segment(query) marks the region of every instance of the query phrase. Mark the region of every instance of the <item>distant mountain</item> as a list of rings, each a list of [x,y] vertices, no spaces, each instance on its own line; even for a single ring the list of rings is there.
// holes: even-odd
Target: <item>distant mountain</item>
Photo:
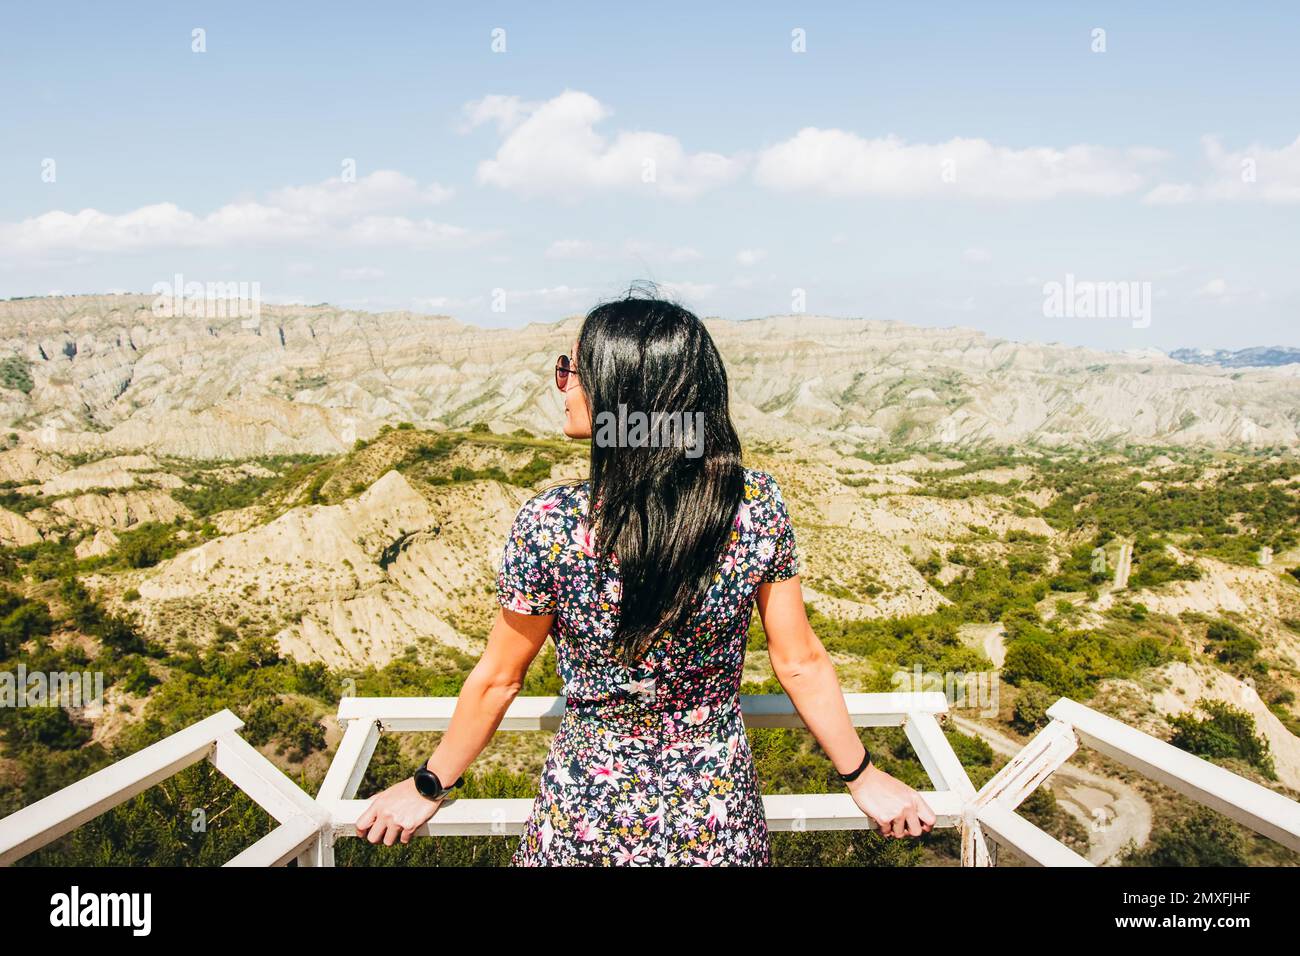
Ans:
[[[338,454],[386,425],[404,422],[432,429],[486,423],[495,431],[556,432],[563,413],[551,372],[556,354],[571,351],[579,319],[508,329],[477,328],[448,317],[399,312],[374,314],[325,306],[261,306],[260,320],[153,314],[150,295],[104,295],[0,301],[0,427],[46,450],[92,454],[138,451],[194,459],[233,459],[280,453]],[[898,322],[785,315],[743,321],[707,320],[728,365],[735,418],[745,436],[860,449],[908,446],[1017,445],[1062,448],[1132,443],[1214,448],[1300,444],[1300,366],[1235,370],[1186,364],[1153,350],[1123,353],[998,339],[967,328],[918,328]]]
[[[1171,358],[1188,364],[1229,368],[1268,367],[1292,364],[1300,364],[1300,349],[1278,346],[1254,347],[1237,350],[1216,349],[1218,350],[1184,348],[1175,350],[1169,353]]]

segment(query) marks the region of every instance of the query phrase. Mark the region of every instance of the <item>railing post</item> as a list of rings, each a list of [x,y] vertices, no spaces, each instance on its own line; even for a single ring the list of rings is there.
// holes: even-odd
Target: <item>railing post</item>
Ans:
[[[1088,861],[1027,821],[1014,814],[1014,809],[1073,755],[1079,744],[1070,726],[1054,719],[984,785],[968,804],[963,815],[963,865],[993,865],[996,859],[996,842],[987,847],[990,862],[978,863],[978,848],[972,848],[969,864],[965,832],[979,828],[981,836],[988,827],[982,826],[981,815],[991,810],[998,819],[989,825],[1007,839],[1008,829],[1032,838],[1032,846],[1022,839],[1011,846],[1032,862],[1052,861],[1052,865],[1088,865]]]
[[[334,853],[334,835],[332,825],[328,822],[322,826],[315,842],[310,847],[297,857],[297,866],[302,867],[331,867],[335,866]]]
[[[967,807],[962,813],[961,834],[961,867],[996,867],[997,845],[988,839],[973,810]]]
[[[966,805],[975,799],[976,791],[965,769],[957,758],[939,723],[938,714],[909,712],[904,723],[904,730],[918,757],[937,789],[944,789],[955,792]],[[976,817],[971,813],[964,811],[961,818],[962,866],[994,866],[995,856]]]
[[[342,800],[353,798],[365,774],[380,736],[380,727],[378,719],[358,717],[346,721],[344,734],[317,794],[316,800],[328,806]]]
[[[1009,810],[1013,810],[1053,773],[1068,760],[1078,747],[1078,740],[1070,726],[1059,720],[1054,720],[1041,731],[992,778],[988,781],[975,797],[974,804],[976,808],[995,803]]]

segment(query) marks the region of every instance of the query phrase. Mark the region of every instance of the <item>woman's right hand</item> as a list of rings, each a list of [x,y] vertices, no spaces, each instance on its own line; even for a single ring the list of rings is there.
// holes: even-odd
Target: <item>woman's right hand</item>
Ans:
[[[914,837],[931,831],[936,819],[934,812],[915,790],[875,766],[871,763],[856,780],[848,784],[851,795],[862,812],[876,822],[882,835],[893,838]]]
[[[433,801],[420,794],[413,778],[407,778],[377,795],[357,820],[356,827],[358,836],[366,839],[373,844],[383,842],[388,847],[399,841],[404,844],[409,843],[415,832],[432,818],[445,798]]]

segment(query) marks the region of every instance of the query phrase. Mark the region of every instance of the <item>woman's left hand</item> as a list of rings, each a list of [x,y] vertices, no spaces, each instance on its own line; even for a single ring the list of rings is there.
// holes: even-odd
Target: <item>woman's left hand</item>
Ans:
[[[849,785],[850,792],[859,808],[877,823],[882,836],[897,838],[916,836],[930,832],[936,820],[935,814],[921,796],[909,786],[871,764],[858,778]]]
[[[400,839],[403,844],[409,843],[415,832],[435,815],[445,797],[435,801],[425,798],[416,788],[414,778],[407,778],[377,795],[357,820],[356,825],[358,836],[365,838],[374,845],[382,841],[386,846],[391,846]]]

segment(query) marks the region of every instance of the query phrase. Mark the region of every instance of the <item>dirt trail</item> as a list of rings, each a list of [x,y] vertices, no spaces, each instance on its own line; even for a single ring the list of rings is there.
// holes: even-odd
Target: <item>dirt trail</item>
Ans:
[[[1113,857],[1131,840],[1141,847],[1148,841],[1152,826],[1152,810],[1145,798],[1135,789],[1124,783],[1066,763],[1052,775],[1053,790],[1060,805],[1087,828],[1091,843],[1086,857],[1097,866],[1114,862]],[[1008,736],[986,725],[964,717],[950,714],[950,718],[961,731],[984,739],[997,753],[1010,757],[1022,750],[1022,745]]]
[[[981,649],[997,669],[1001,668],[1005,661],[1005,629],[1001,621],[990,624],[964,624],[959,627],[958,635],[967,644]]]
[[[1132,556],[1133,546],[1131,542],[1126,541],[1121,543],[1114,574],[1113,583],[1113,590],[1121,591],[1126,589],[1131,571]]]

